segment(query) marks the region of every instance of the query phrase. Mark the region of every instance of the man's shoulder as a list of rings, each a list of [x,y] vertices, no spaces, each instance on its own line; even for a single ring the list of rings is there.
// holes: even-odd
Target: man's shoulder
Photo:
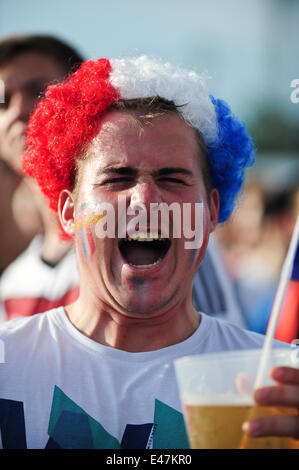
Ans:
[[[40,330],[42,324],[50,321],[53,315],[57,309],[53,309],[43,313],[37,314],[30,316],[22,316],[6,321],[2,322],[0,325],[0,337],[1,339],[26,333],[33,332],[36,330]]]
[[[246,330],[230,322],[209,316],[203,315],[204,322],[209,331],[209,335],[208,336],[210,344],[215,346],[215,350],[247,349],[260,348],[263,346],[265,336],[255,332]]]
[[[210,344],[213,343],[216,351],[251,349],[261,349],[264,345],[265,335],[253,331],[247,330],[232,323],[227,321],[205,315],[204,314],[205,321],[209,328],[210,333]],[[284,342],[273,339],[272,347],[279,348],[289,347],[289,344]]]

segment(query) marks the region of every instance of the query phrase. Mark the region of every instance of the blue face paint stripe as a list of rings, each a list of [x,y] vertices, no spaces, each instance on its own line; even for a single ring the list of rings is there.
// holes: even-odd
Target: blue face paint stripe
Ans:
[[[79,231],[82,245],[83,251],[86,258],[88,259],[90,254],[89,252],[89,248],[88,241],[86,236],[85,227],[81,227]]]

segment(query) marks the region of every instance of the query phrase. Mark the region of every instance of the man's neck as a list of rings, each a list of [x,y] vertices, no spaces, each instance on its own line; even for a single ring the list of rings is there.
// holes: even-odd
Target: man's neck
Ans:
[[[114,348],[131,352],[142,352],[161,349],[178,343],[183,341],[192,335],[199,326],[201,317],[199,313],[195,311],[190,296],[171,308],[160,313],[155,317],[148,318],[146,313],[139,318],[133,318],[128,311],[127,316],[99,303],[94,309],[87,300],[83,298],[82,293],[78,300],[73,304],[65,308],[66,313],[69,319],[74,326],[85,335],[97,342]]]

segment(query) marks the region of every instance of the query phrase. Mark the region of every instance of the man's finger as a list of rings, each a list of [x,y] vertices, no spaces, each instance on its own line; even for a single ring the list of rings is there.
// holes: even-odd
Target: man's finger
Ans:
[[[299,407],[299,387],[292,385],[282,385],[278,386],[268,387],[261,388],[256,391],[254,395],[255,401],[260,405],[264,405],[266,406],[271,405],[280,406]]]
[[[291,367],[276,367],[271,370],[271,376],[274,380],[279,382],[288,384],[299,385],[299,369]]]
[[[273,417],[268,417],[251,420],[248,421],[243,424],[243,431],[252,437],[273,436],[280,436],[291,437],[299,439],[299,416],[271,416]]]

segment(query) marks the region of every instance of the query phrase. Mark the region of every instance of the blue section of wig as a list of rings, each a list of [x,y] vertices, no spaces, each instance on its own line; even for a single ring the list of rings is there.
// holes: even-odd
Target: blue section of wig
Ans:
[[[226,102],[211,96],[210,97],[215,107],[217,118],[218,136],[217,143],[207,146],[212,182],[213,186],[219,191],[220,199],[220,206],[218,222],[221,223],[228,219],[235,207],[237,195],[243,188],[245,168],[253,165],[255,160],[255,151],[253,142],[246,129],[245,124],[234,116]]]

